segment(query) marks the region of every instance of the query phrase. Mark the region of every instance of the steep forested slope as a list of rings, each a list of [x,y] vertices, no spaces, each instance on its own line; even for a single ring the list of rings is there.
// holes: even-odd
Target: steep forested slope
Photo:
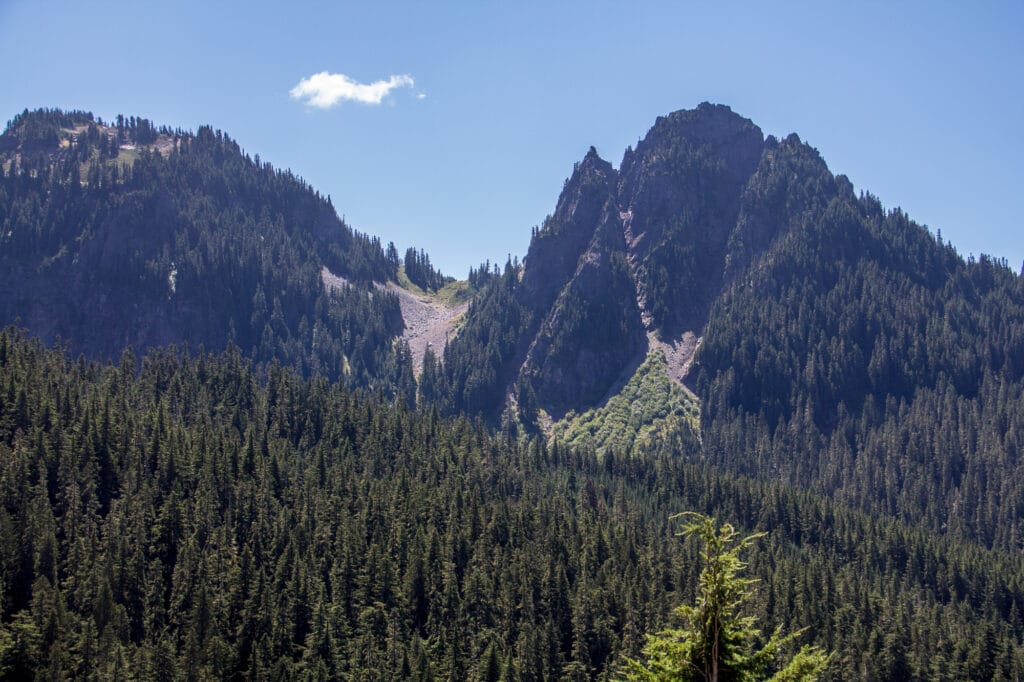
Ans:
[[[752,575],[761,579],[753,609],[765,624],[809,626],[812,640],[837,652],[830,678],[1012,679],[1024,670],[1020,646],[1024,569],[1019,553],[987,551],[901,523],[875,520],[823,498],[705,468],[671,450],[642,459],[506,440],[464,420],[444,421],[276,369],[263,382],[239,353],[189,358],[164,350],[140,360],[127,353],[116,366],[76,362],[6,329],[0,333],[0,670],[6,677],[194,679],[590,679],[609,673],[624,653],[636,655],[646,632],[660,628],[672,606],[693,596],[700,567],[699,547],[676,537],[668,513],[695,508],[770,533],[750,555]]]
[[[681,331],[701,337],[694,364],[678,371],[701,400],[702,457],[724,469],[760,478],[783,480],[873,513],[926,523],[935,532],[952,532],[969,541],[1016,551],[1023,548],[1024,470],[1019,462],[1024,440],[1024,279],[989,257],[965,259],[899,210],[886,211],[871,194],[856,195],[846,177],[833,175],[817,152],[795,136],[762,139],[757,127],[723,107],[706,105],[661,118],[616,171],[591,151],[568,180],[554,214],[535,234],[520,274],[511,272],[474,302],[462,336],[447,348],[451,387],[459,409],[507,411],[528,424],[545,411],[555,416],[601,407],[623,385],[651,349],[679,347]],[[490,402],[458,400],[461,392],[498,396]]]
[[[901,213],[854,189],[795,134],[778,141],[725,107],[706,105],[662,117],[616,169],[591,149],[567,181],[554,213],[536,230],[524,262],[471,270],[468,290],[477,292],[441,358],[428,346],[417,382],[396,297],[379,285],[397,279],[435,293],[449,283],[420,251],[387,249],[338,220],[330,201],[206,127],[190,135],[131,118],[108,125],[80,112],[37,111],[17,116],[0,139],[0,318],[90,357],[117,359],[127,344],[150,352],[140,364],[127,352],[117,367],[69,359],[9,330],[0,334],[0,670],[8,676],[115,676],[124,669],[170,678],[310,675],[315,678],[585,679],[606,674],[695,589],[697,549],[674,538],[669,514],[691,508],[770,532],[750,566],[763,585],[755,607],[762,622],[800,628],[837,655],[829,675],[836,679],[1011,679],[1022,671],[1024,548],[1024,279],[990,258],[967,259]],[[190,351],[151,350],[186,341]],[[555,421],[552,443],[536,434]]]
[[[0,156],[4,171],[0,181],[0,322],[18,321],[48,341],[62,339],[74,350],[95,357],[116,358],[127,344],[140,349],[182,342],[220,350],[230,341],[261,362],[276,360],[310,373],[414,393],[408,359],[392,349],[392,340],[403,328],[396,298],[372,290],[371,283],[394,278],[398,262],[396,249],[385,254],[378,240],[355,232],[338,218],[330,201],[291,174],[249,157],[228,136],[205,127],[192,134],[155,128],[147,120],[131,118],[107,126],[86,113],[41,110],[17,115],[0,138]],[[321,281],[324,268],[353,285],[328,292]]]
[[[886,213],[871,196],[856,199],[847,193],[795,221],[794,228],[715,304],[698,359],[707,456],[729,469],[754,475],[778,477],[869,510],[906,519],[927,519],[933,530],[954,532],[980,543],[1019,551],[1024,544],[1020,526],[1024,497],[1024,473],[1019,462],[1024,442],[1024,282],[1004,265],[985,257],[966,262],[898,211]]]

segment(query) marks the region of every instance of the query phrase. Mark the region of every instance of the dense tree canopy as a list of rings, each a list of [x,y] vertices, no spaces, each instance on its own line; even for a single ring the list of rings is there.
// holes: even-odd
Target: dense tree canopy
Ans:
[[[1024,476],[1018,457],[1024,444],[1024,280],[992,258],[964,259],[898,211],[885,212],[874,197],[844,194],[812,211],[801,210],[789,235],[754,264],[752,272],[726,291],[713,309],[698,359],[698,382],[707,457],[719,465],[746,475],[779,478],[868,511],[916,522],[982,544],[1019,552],[1024,546],[1019,517],[1024,501]]]
[[[0,322],[20,321],[40,342],[10,328],[0,332],[0,675],[15,678],[218,678],[570,680],[612,678],[644,653],[645,635],[669,626],[674,603],[691,629],[705,622],[708,554],[695,537],[676,538],[669,515],[687,509],[734,521],[734,531],[703,535],[704,545],[720,541],[736,650],[735,672],[780,641],[752,633],[752,618],[834,653],[824,679],[1013,679],[1023,673],[1024,603],[1024,279],[989,257],[965,259],[911,220],[854,189],[795,135],[778,142],[720,106],[664,117],[616,171],[592,150],[570,178],[554,215],[535,231],[527,261],[470,270],[473,301],[441,357],[428,350],[416,380],[397,298],[378,285],[394,279],[432,293],[447,283],[422,251],[406,252],[350,230],[328,199],[207,127],[186,135],[129,115],[106,124],[87,113],[44,110],[20,114],[0,138]],[[664,354],[687,328],[700,341],[688,391],[672,381]],[[709,637],[670,636],[646,655],[699,658]],[[767,534],[743,556],[757,591],[747,591],[728,541],[759,530]],[[576,418],[556,426],[550,442],[540,434],[547,417]]]
[[[5,172],[0,177],[0,321],[7,324],[17,320],[50,342],[59,338],[90,356],[116,359],[126,344],[142,349],[174,343],[222,350],[230,341],[263,365],[275,360],[309,374],[317,373],[358,386],[376,386],[390,392],[402,385],[404,356],[392,343],[404,326],[396,298],[373,290],[369,284],[395,278],[398,263],[382,249],[379,240],[357,233],[338,218],[331,202],[293,175],[243,153],[237,142],[205,126],[193,134],[156,128],[146,119],[121,117],[109,128],[83,112],[37,111],[18,115],[0,138],[0,154]],[[324,272],[344,279],[348,285],[325,287]]]
[[[588,679],[610,675],[644,647],[644,634],[664,627],[673,604],[692,601],[699,585],[701,544],[677,538],[665,510],[698,509],[769,534],[749,552],[749,572],[761,585],[743,613],[791,631],[807,625],[812,642],[838,653],[829,674],[837,679],[982,678],[1020,674],[1024,564],[1019,556],[941,537],[918,526],[874,518],[788,487],[717,472],[676,453],[639,458],[570,450],[536,440],[519,443],[460,418],[453,422],[298,375],[272,364],[264,383],[236,349],[218,357],[159,350],[139,360],[127,352],[116,366],[74,361],[8,329],[0,337],[0,662],[12,676],[114,677],[127,670],[157,679],[305,676],[319,678]]]

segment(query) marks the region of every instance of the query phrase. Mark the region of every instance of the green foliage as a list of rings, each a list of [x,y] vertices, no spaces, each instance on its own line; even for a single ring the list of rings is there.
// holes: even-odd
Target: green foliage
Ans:
[[[91,113],[80,111],[65,112],[57,109],[43,109],[31,112],[26,109],[11,120],[0,139],[0,153],[9,153],[19,149],[23,155],[32,156],[44,154],[59,144],[64,130],[87,125],[94,121]]]
[[[782,220],[787,234],[754,260],[749,271],[726,290],[714,306],[697,359],[695,377],[702,404],[704,455],[715,465],[741,474],[781,480],[874,514],[890,515],[987,546],[1019,551],[1024,545],[1017,529],[1024,498],[1024,474],[1018,454],[1024,450],[1024,293],[1020,278],[1004,264],[987,257],[964,260],[899,210],[886,212],[870,194],[857,198],[843,178],[833,178],[818,156],[794,137],[772,149],[745,197],[745,220]]]
[[[42,662],[42,636],[35,622],[27,611],[18,611],[9,623],[0,624],[0,677],[7,679],[28,679],[36,671]]]
[[[469,302],[474,297],[476,290],[468,281],[449,279],[443,287],[436,292],[437,298],[446,305],[453,306]]]
[[[94,357],[116,358],[127,344],[141,350],[175,343],[220,350],[233,343],[265,367],[275,361],[309,375],[318,373],[357,386],[374,386],[392,393],[406,370],[391,341],[403,330],[397,298],[370,288],[370,284],[394,278],[398,257],[388,258],[377,239],[357,233],[337,217],[332,203],[295,176],[245,154],[231,138],[204,126],[194,134],[155,128],[147,119],[119,117],[115,126],[101,126],[90,114],[41,111],[16,116],[0,140],[0,154],[14,166],[0,180],[0,322],[7,324],[19,319],[49,342],[62,338],[73,350]],[[328,291],[321,280],[325,268],[352,285]],[[131,165],[123,164],[125,153],[134,156]]]
[[[739,558],[742,551],[765,534],[761,533],[740,538],[733,526],[727,523],[716,529],[714,519],[696,512],[678,515],[689,519],[682,531],[683,535],[698,537],[702,544],[701,557],[704,565],[700,575],[698,599],[694,605],[680,605],[674,612],[683,622],[683,628],[666,630],[650,636],[644,650],[645,662],[629,660],[630,671],[627,680],[675,680],[682,681],[755,680],[764,679],[767,672],[776,668],[777,660],[783,648],[804,633],[800,631],[784,636],[778,628],[764,645],[756,646],[761,634],[754,626],[756,617],[743,614],[744,605],[752,598],[753,585],[758,581],[739,575],[747,565]],[[783,663],[772,676],[772,680],[814,680],[827,664],[830,656],[806,644],[788,663]]]
[[[694,397],[670,379],[663,350],[652,350],[623,388],[603,405],[579,415],[572,413],[553,425],[551,436],[570,446],[591,448],[601,455],[610,450],[635,457],[660,452],[695,453],[699,451],[699,405]]]
[[[505,389],[512,381],[517,361],[524,350],[521,346],[524,330],[533,324],[534,314],[529,305],[520,300],[518,270],[510,260],[502,272],[482,279],[485,285],[478,296],[472,301],[463,327],[447,346],[444,357],[444,370],[447,387],[447,393],[439,403],[444,411],[450,414],[480,415],[492,419],[499,415],[504,405]],[[479,274],[471,279],[481,279]]]
[[[405,275],[409,281],[422,290],[430,292],[436,292],[454,279],[444,276],[440,271],[434,268],[428,255],[423,250],[410,247],[406,252],[402,267]]]
[[[116,366],[75,361],[7,329],[0,338],[0,664],[47,677],[239,678],[279,676],[362,679],[494,676],[513,679],[606,678],[622,656],[640,656],[645,635],[668,624],[671,604],[693,600],[702,563],[697,543],[680,543],[664,510],[688,508],[772,531],[748,551],[749,575],[761,582],[744,613],[791,631],[809,625],[814,644],[837,653],[828,678],[978,679],[1022,674],[1020,603],[1024,603],[1024,559],[848,509],[829,499],[716,470],[697,460],[663,453],[637,458],[495,436],[464,419],[440,421],[433,411],[415,412],[271,365],[262,379],[236,349],[217,356],[159,350],[139,360],[127,352]]]

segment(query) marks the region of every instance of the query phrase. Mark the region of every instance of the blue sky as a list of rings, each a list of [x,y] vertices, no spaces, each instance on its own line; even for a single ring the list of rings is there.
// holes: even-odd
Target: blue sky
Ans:
[[[591,144],[617,167],[625,147],[643,136],[658,115],[707,101],[724,103],[778,137],[794,132],[819,149],[833,171],[942,234],[964,254],[985,252],[1006,259],[1018,270],[1024,257],[1024,3],[869,3],[599,2],[231,3],[66,2],[0,0],[0,63],[4,64],[0,120],[37,106],[87,109],[107,119],[124,112],[188,130],[208,123],[229,133],[249,152],[297,173],[331,198],[351,225],[399,245],[424,247],[445,271],[463,277],[471,264],[525,254],[531,228],[552,211],[563,181]],[[399,78],[377,104],[341,99],[328,109],[304,103],[288,94],[303,80],[325,71],[364,85]]]

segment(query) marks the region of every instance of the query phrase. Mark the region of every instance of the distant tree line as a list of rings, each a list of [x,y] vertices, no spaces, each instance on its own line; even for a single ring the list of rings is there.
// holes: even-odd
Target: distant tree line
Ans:
[[[804,641],[836,652],[827,679],[1012,679],[1024,670],[1021,647],[1024,564],[1019,553],[985,550],[912,524],[874,518],[823,497],[717,470],[676,452],[641,458],[566,449],[537,440],[517,441],[463,418],[450,421],[316,379],[306,380],[275,364],[263,380],[236,348],[217,356],[161,349],[139,360],[127,351],[116,366],[76,361],[8,329],[0,335],[0,668],[9,679],[143,676],[150,679],[274,677],[522,680],[602,678],[641,654],[646,634],[663,629],[675,604],[694,601],[702,566],[700,542],[677,538],[667,510],[699,510],[769,534],[747,554],[750,576],[759,580],[743,612],[791,632],[809,625]]]
[[[423,250],[410,247],[406,250],[403,262],[406,275],[413,284],[427,291],[436,291],[454,279],[444,275],[432,265],[429,256]]]

